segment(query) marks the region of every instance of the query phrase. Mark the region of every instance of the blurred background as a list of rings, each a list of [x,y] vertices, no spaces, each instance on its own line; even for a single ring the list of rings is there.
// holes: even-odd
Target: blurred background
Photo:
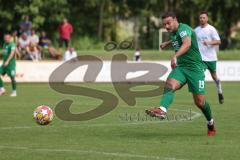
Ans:
[[[85,50],[102,49],[105,43],[109,41],[114,41],[119,42],[128,39],[133,39],[135,48],[139,46],[143,49],[153,50],[159,48],[159,31],[162,27],[161,16],[165,11],[173,11],[177,13],[179,21],[188,24],[194,28],[198,25],[198,16],[199,12],[205,10],[209,12],[209,23],[216,27],[222,39],[221,50],[230,49],[240,49],[240,0],[229,0],[225,1],[219,0],[137,0],[23,0],[19,1],[13,0],[0,0],[0,16],[1,20],[0,27],[1,32],[0,35],[2,37],[5,32],[12,32],[19,29],[19,25],[24,18],[24,16],[29,16],[29,19],[32,23],[32,28],[35,29],[38,35],[41,31],[45,31],[52,41],[53,45],[58,47],[58,25],[62,22],[63,18],[67,18],[72,25],[74,30],[72,34],[71,43],[77,50]],[[1,44],[3,42],[3,38],[1,38]]]
[[[18,96],[14,98],[9,96],[12,88],[11,80],[7,75],[1,76],[6,85],[6,94],[0,96],[0,160],[7,160],[11,159],[38,160],[48,159],[55,160],[77,159],[88,160],[137,160],[141,159],[188,160],[239,160],[240,136],[239,114],[240,68],[240,0],[0,0],[0,66],[2,65],[4,34],[9,32],[12,36],[11,40],[16,46],[16,56],[17,62],[16,71],[17,91]],[[206,88],[206,96],[212,108],[218,132],[216,137],[208,138],[205,133],[206,129],[204,116],[200,116],[200,111],[193,105],[193,101],[187,87],[183,87],[177,94],[166,121],[155,119],[148,119],[144,111],[151,107],[157,107],[159,103],[159,96],[151,97],[136,97],[136,104],[134,108],[124,101],[119,94],[132,98],[134,94],[125,93],[125,89],[134,93],[152,93],[148,91],[158,89],[166,79],[171,70],[170,59],[175,51],[170,47],[165,50],[159,50],[159,44],[169,38],[168,33],[163,29],[161,17],[165,11],[175,11],[180,22],[188,24],[193,28],[198,27],[199,15],[200,11],[208,11],[209,17],[209,23],[215,27],[219,33],[222,42],[219,47],[217,67],[217,73],[221,80],[225,100],[224,104],[219,105],[216,87],[209,72],[205,71]],[[106,103],[100,99],[106,96],[115,103],[116,97],[119,101],[118,106],[108,114],[85,122],[74,122],[64,121],[55,116],[52,123],[45,127],[36,125],[32,117],[34,109],[40,105],[45,105],[55,108],[57,104],[64,102],[73,102],[70,111],[76,115],[80,113],[92,113],[91,110],[103,112],[95,107]],[[128,89],[125,84],[120,88],[118,83],[112,83],[112,75],[125,72],[125,67],[116,67],[112,71],[112,57],[120,53],[126,55],[128,61],[123,66],[130,67],[125,77],[129,79],[151,73],[141,65],[160,64],[167,68],[168,72],[162,76],[157,86],[146,83],[140,86],[130,83],[133,87]],[[65,86],[66,90],[60,89],[58,93],[49,86],[49,78],[57,68],[61,71],[61,75],[65,76],[59,68],[70,71],[61,86]],[[104,61],[98,75],[97,70],[91,71],[86,63],[81,59],[83,55],[95,56]],[[93,79],[97,76],[95,81],[88,81],[85,76],[86,74]],[[63,61],[68,63],[67,67],[62,67]],[[132,69],[133,64],[140,70]],[[79,67],[72,71],[68,70],[74,67]],[[70,91],[74,86],[76,87],[72,93]],[[80,59],[74,59],[79,54]],[[97,95],[91,97],[91,92]],[[120,81],[122,73],[117,80]]]

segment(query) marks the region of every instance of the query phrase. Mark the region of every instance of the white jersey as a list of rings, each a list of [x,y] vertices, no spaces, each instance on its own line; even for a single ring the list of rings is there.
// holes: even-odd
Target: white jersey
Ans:
[[[140,51],[137,51],[133,54],[136,56],[140,56]]]
[[[195,30],[197,37],[198,44],[201,55],[203,61],[217,61],[216,45],[204,45],[203,42],[204,40],[209,41],[216,40],[220,40],[220,38],[217,31],[213,26],[208,24],[208,25],[204,27],[198,26]]]
[[[36,34],[28,37],[30,38],[29,39],[31,43],[38,44],[39,42],[39,38]]]
[[[24,39],[20,37],[18,41],[18,43],[21,48],[25,48],[30,44],[30,40],[27,38],[25,41]]]

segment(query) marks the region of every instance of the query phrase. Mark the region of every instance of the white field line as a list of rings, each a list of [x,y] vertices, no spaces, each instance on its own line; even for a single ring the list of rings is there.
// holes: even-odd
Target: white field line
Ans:
[[[82,150],[64,149],[47,149],[31,148],[27,147],[9,146],[1,146],[0,144],[0,150],[3,149],[21,150],[24,150],[38,152],[67,152],[81,154],[93,154],[98,155],[113,156],[117,157],[134,158],[147,159],[164,160],[186,160],[184,159],[179,159],[168,157],[150,156],[135,154],[126,153],[114,152],[95,151],[93,150]]]
[[[104,123],[94,124],[84,123],[73,125],[54,126],[49,126],[52,127],[67,127],[65,128],[72,127],[98,127],[115,126],[119,126],[136,125],[153,124],[162,123],[166,123],[179,122],[183,123],[184,122],[190,122],[190,121],[195,119],[201,116],[201,114],[197,112],[191,111],[191,120],[187,120],[184,118],[176,120],[175,119],[171,120],[155,120],[139,121],[135,122],[137,121],[130,122],[130,121],[126,123],[127,122],[119,123]],[[5,127],[0,127],[0,130],[4,130],[21,129],[27,129],[38,128],[42,128],[41,126],[37,125],[33,126],[23,126]],[[173,110],[181,112],[188,112],[188,110],[171,109]]]

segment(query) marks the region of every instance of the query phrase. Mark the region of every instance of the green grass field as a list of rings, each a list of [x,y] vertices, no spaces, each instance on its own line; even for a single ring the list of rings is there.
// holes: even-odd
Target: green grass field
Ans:
[[[75,100],[72,108],[72,112],[85,111],[101,103],[101,101],[79,96],[63,95],[54,91],[49,88],[48,84],[18,84],[18,97],[14,98],[9,98],[8,93],[0,97],[0,160],[40,160],[44,159],[57,160],[128,160],[156,160],[154,159],[166,160],[238,160],[240,155],[239,151],[240,147],[240,127],[239,123],[240,103],[239,94],[240,86],[238,81],[234,83],[223,83],[223,87],[225,95],[225,103],[219,106],[215,91],[216,91],[214,83],[207,83],[207,98],[211,105],[216,122],[217,134],[215,137],[207,137],[206,123],[203,116],[192,117],[192,120],[188,120],[182,121],[178,119],[159,121],[155,119],[138,119],[133,115],[139,114],[144,118],[144,110],[150,106],[157,106],[159,103],[159,97],[145,98],[137,98],[137,106],[131,107],[121,100],[117,108],[111,112],[99,118],[84,122],[66,122],[59,119],[55,116],[52,123],[47,126],[41,126],[36,124],[32,118],[33,110],[39,105],[45,104],[53,107],[61,100],[68,98]],[[193,104],[191,96],[186,87],[176,93],[175,100],[168,114],[184,114],[200,112]],[[83,84],[86,86],[110,92],[117,95],[111,84]],[[132,115],[132,118],[122,118],[125,114]],[[5,87],[10,91],[10,84]],[[146,86],[140,89],[147,89]]]
[[[102,50],[89,50],[87,51],[78,51],[78,55],[93,55],[98,57],[102,59],[103,60],[111,60],[113,55],[118,53],[122,53],[126,55],[128,58],[128,60],[133,60],[134,50],[114,50],[109,52]],[[142,60],[152,60],[156,61],[163,60],[169,60],[173,54],[175,52],[172,50],[166,50],[162,51],[154,50],[142,50],[141,53]],[[240,60],[240,54],[239,50],[230,50],[222,51],[218,52],[218,56],[219,60]]]
[[[114,55],[120,53],[125,54],[128,58],[128,60],[133,60],[134,50],[130,50],[128,49],[126,50],[115,50],[111,51],[99,50],[79,50],[77,51],[78,55],[91,55],[96,56],[101,59],[104,60],[111,60],[113,56]],[[160,61],[161,60],[170,60],[170,59],[174,52],[173,50],[165,50],[161,51],[155,50],[142,50],[141,52],[141,56],[142,60]],[[222,50],[218,52],[218,59],[221,60],[240,60],[240,54],[239,50],[226,50],[224,51]],[[49,55],[45,55],[45,60],[50,60],[50,59]],[[3,53],[2,55],[3,51],[1,49],[0,52],[0,59],[2,59]]]

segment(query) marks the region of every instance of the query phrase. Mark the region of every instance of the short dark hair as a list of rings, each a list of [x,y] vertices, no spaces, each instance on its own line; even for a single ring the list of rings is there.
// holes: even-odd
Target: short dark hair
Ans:
[[[208,12],[206,11],[201,11],[199,15],[206,14],[208,17]]]
[[[176,18],[176,14],[173,12],[167,12],[162,15],[162,19],[164,19],[168,17]]]

